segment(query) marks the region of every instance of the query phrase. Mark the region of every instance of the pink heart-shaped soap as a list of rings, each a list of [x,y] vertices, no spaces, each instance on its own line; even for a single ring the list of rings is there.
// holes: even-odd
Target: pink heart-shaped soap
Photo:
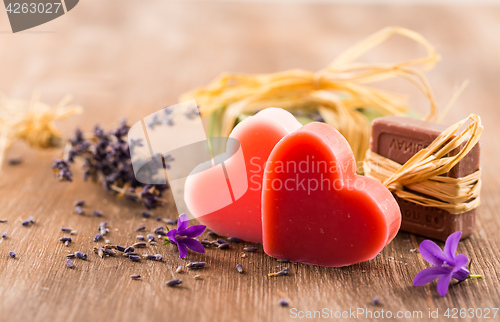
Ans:
[[[267,108],[239,123],[233,130],[229,137],[238,140],[240,144],[240,149],[221,164],[209,167],[190,176],[186,180],[184,193],[186,205],[193,216],[219,235],[237,237],[250,242],[262,243],[261,201],[262,191],[262,179],[266,161],[276,143],[288,134],[298,129],[302,126],[289,112],[278,108]]]
[[[283,138],[275,147],[269,157],[264,174],[262,211],[264,252],[275,258],[285,258],[291,261],[330,267],[337,267],[349,265],[369,260],[375,257],[396,235],[401,223],[400,209],[392,194],[379,181],[356,174],[356,165],[353,153],[345,138],[335,129],[326,123],[310,123]]]

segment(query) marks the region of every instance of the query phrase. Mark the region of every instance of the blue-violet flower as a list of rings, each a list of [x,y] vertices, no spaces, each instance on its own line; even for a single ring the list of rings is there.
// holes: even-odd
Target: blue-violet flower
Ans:
[[[177,229],[173,229],[168,231],[166,239],[172,244],[177,245],[179,252],[180,259],[186,257],[188,248],[196,252],[204,254],[205,250],[201,242],[196,239],[195,238],[201,235],[205,231],[206,227],[205,225],[195,225],[188,227],[189,221],[187,214],[181,214],[178,221],[177,225]]]
[[[463,281],[469,278],[477,278],[481,275],[471,275],[467,265],[469,261],[468,257],[464,254],[456,254],[458,245],[462,232],[458,231],[448,236],[443,250],[435,243],[429,240],[425,240],[419,245],[419,250],[423,258],[429,263],[434,265],[419,272],[415,277],[413,282],[414,286],[420,286],[429,283],[438,278],[437,287],[437,291],[441,296],[445,296],[448,290],[452,278],[459,281]]]

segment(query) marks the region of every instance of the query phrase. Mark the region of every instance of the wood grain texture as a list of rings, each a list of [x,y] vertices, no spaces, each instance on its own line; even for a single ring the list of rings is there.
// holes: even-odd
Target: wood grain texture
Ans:
[[[109,128],[124,116],[132,123],[164,106],[174,104],[182,92],[207,83],[222,71],[245,72],[270,72],[293,68],[320,69],[342,51],[362,38],[387,25],[401,25],[422,32],[436,47],[444,60],[428,75],[439,102],[444,105],[462,80],[469,78],[472,82],[444,122],[449,125],[473,112],[482,116],[485,129],[482,139],[483,188],[476,233],[458,247],[474,261],[473,271],[485,277],[453,286],[444,299],[438,295],[433,284],[416,288],[411,285],[415,274],[427,266],[419,254],[412,252],[423,239],[403,232],[372,261],[338,269],[279,263],[264,254],[260,245],[258,252],[241,259],[242,244],[232,244],[229,250],[208,249],[205,255],[190,253],[186,260],[179,259],[173,247],[154,246],[143,252],[164,254],[165,263],[146,261],[134,263],[120,257],[102,259],[92,253],[92,238],[101,219],[90,216],[78,216],[73,211],[73,201],[86,199],[85,211],[102,210],[111,230],[107,237],[115,244],[132,244],[135,240],[135,229],[144,223],[150,231],[159,224],[153,219],[142,219],[140,206],[114,197],[95,184],[82,182],[79,171],[75,171],[75,183],[60,183],[51,177],[50,165],[60,151],[34,151],[22,144],[16,144],[7,156],[22,156],[24,163],[16,167],[4,165],[0,178],[0,218],[8,218],[8,223],[0,223],[0,232],[7,232],[8,238],[0,241],[0,321],[139,321],[263,321],[290,320],[290,309],[278,306],[279,298],[289,299],[291,308],[303,310],[366,308],[372,310],[421,310],[426,321],[428,309],[465,308],[500,307],[500,216],[500,180],[498,174],[500,115],[497,110],[500,41],[498,37],[500,7],[378,6],[284,3],[276,4],[256,3],[139,1],[127,0],[85,0],[65,16],[27,32],[11,35],[5,12],[0,9],[0,91],[12,97],[28,98],[35,89],[43,92],[45,101],[54,103],[66,93],[73,93],[77,102],[85,107],[85,114],[62,126],[66,134],[76,125],[88,130],[97,122]],[[412,44],[396,40],[366,57],[367,61],[389,60],[423,51]],[[422,113],[427,110],[426,100],[403,82],[388,84],[410,93],[413,107]],[[66,269],[65,254],[79,250],[89,253],[89,261],[75,260],[76,269]],[[207,261],[207,268],[175,275],[175,267],[196,260]],[[78,232],[69,248],[59,242],[62,226],[74,227]],[[185,280],[180,288],[169,288],[164,285],[173,275]],[[154,217],[174,217],[172,206],[154,211]],[[290,267],[291,275],[269,278],[267,273]],[[20,222],[32,215],[37,223],[25,228]],[[142,281],[131,281],[130,274],[142,274]],[[381,307],[372,306],[372,297],[380,297]],[[235,267],[240,262],[246,273],[238,274]],[[8,250],[16,251],[18,258],[9,259]],[[193,279],[199,272],[203,280]]]

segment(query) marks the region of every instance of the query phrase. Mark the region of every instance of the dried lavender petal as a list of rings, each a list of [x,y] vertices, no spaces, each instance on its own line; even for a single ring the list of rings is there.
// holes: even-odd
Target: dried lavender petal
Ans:
[[[103,216],[103,212],[99,210],[94,210],[93,213],[93,215],[97,217],[101,217]]]
[[[246,252],[256,252],[257,250],[257,248],[255,247],[245,247],[242,249]]]
[[[212,244],[212,242],[206,239],[202,239],[204,240],[201,240],[202,245],[206,245],[211,246]]]
[[[280,299],[278,303],[279,303],[280,306],[285,307],[289,306],[289,301],[285,299]]]
[[[122,252],[126,252],[125,251],[126,248],[122,246],[118,245],[115,245],[115,249],[118,251]]]
[[[71,259],[67,259],[66,262],[67,267],[70,268],[74,268],[74,264],[72,260]]]
[[[65,246],[68,247],[70,242],[69,240],[68,240],[64,242]]]
[[[208,236],[213,237],[218,237],[218,236],[215,232],[211,231],[209,231],[208,234]]]
[[[236,267],[236,268],[239,274],[240,272],[240,274],[243,273],[243,268],[241,264],[237,264]]]
[[[31,221],[30,220],[26,220],[22,222],[23,227],[24,226],[27,226],[31,224]]]
[[[167,219],[166,222],[166,224],[171,225],[176,225],[177,223],[176,221],[171,219]]]
[[[104,247],[103,251],[106,255],[111,256],[115,256],[116,254],[114,250],[113,249],[105,248]]]
[[[130,254],[129,259],[136,262],[140,261],[141,257],[137,255],[131,255]]]
[[[219,238],[218,240],[217,238],[217,242],[220,244],[226,244],[228,243],[224,240]]]
[[[156,260],[156,256],[155,255],[147,254],[143,254],[143,258],[150,260]]]
[[[70,237],[62,237],[58,240],[64,243],[67,242],[71,242],[72,240],[72,238]]]
[[[76,206],[75,208],[75,212],[80,215],[84,214],[83,213],[83,209],[79,206]]]
[[[33,216],[29,216],[28,221],[29,219],[30,223],[34,224],[35,222],[35,220]]]
[[[97,242],[103,239],[103,235],[100,233],[96,235],[95,236],[93,239],[94,242]]]
[[[380,305],[380,299],[378,297],[374,297],[372,301],[374,305]]]
[[[148,234],[147,237],[150,242],[155,240],[155,239],[154,235],[150,234]]]
[[[197,269],[205,267],[206,263],[204,262],[191,262],[187,264],[186,267],[192,269]]]
[[[72,229],[67,227],[65,227],[61,228],[61,231],[64,232],[68,232],[72,231]]]
[[[170,280],[166,282],[166,285],[170,287],[172,287],[182,284],[182,279],[172,279],[174,280]]]
[[[131,275],[130,278],[134,280],[137,280],[141,278],[141,275],[137,274],[133,275]]]
[[[84,252],[78,251],[74,253],[76,257],[80,259],[85,260],[87,259],[87,254],[82,253]]]
[[[159,238],[161,238],[161,236],[167,236],[167,233],[162,230],[160,231],[155,232],[159,235]]]
[[[8,164],[12,166],[18,165],[22,163],[23,161],[23,159],[21,158],[11,158],[9,159],[8,160]]]
[[[126,247],[124,250],[124,253],[127,253],[134,252],[135,248],[132,246],[128,246],[130,247]]]
[[[144,211],[141,213],[142,217],[146,218],[150,218],[151,216],[151,212],[147,211]]]
[[[76,230],[72,230],[70,233],[70,235],[76,235],[77,233],[77,231]]]
[[[177,273],[182,273],[183,271],[183,266],[181,265],[177,267],[176,272]]]
[[[136,231],[142,231],[146,230],[146,226],[141,226],[137,228]]]
[[[138,242],[132,245],[135,247],[138,248],[143,248],[147,247],[147,244],[143,242]]]
[[[219,244],[218,247],[220,249],[227,249],[231,246],[227,243],[221,243],[223,244]]]
[[[157,261],[163,261],[163,256],[160,254],[156,254],[155,256]]]
[[[11,258],[15,258],[16,256],[15,252],[11,251],[8,252],[10,253],[8,253]]]
[[[69,254],[65,256],[68,258],[74,258],[77,256],[74,254]]]
[[[156,221],[162,221],[163,220],[162,217],[158,217],[157,216]]]
[[[5,239],[7,237],[7,233],[5,232],[1,235],[2,236],[0,237]]]
[[[230,242],[239,243],[241,242],[241,239],[236,237],[229,237],[228,239]]]
[[[79,201],[75,201],[74,204],[75,207],[80,207],[84,206],[85,202],[85,200],[77,200]]]
[[[135,237],[139,240],[145,240],[144,236],[140,235],[138,235]]]

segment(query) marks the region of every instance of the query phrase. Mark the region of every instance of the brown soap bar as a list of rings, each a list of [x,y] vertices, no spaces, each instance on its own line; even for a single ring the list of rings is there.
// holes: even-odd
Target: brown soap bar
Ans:
[[[376,119],[372,123],[372,131],[370,143],[370,150],[382,156],[397,162],[403,164],[419,151],[427,146],[442,132],[448,127],[443,125],[400,116],[389,116]],[[457,215],[435,207],[424,207],[395,196],[397,201],[401,208],[402,220],[401,230],[423,236],[443,241],[452,233],[459,230],[463,232],[462,239],[470,236],[474,231],[475,227],[476,209]],[[449,177],[460,178],[479,170],[479,161],[480,147],[478,143],[457,165],[444,175]],[[460,147],[449,153],[453,155],[459,152]]]

